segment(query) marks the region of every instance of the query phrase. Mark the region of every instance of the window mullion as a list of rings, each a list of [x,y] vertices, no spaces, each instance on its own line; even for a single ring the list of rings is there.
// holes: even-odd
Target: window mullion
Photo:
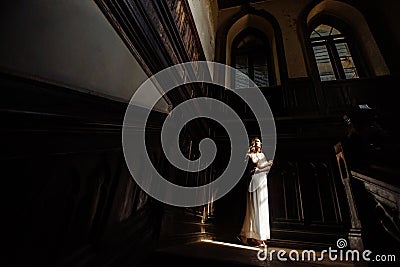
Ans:
[[[332,65],[337,79],[344,79],[346,78],[345,75],[341,62],[339,55],[334,42],[332,39],[328,39],[327,42],[327,48],[329,56],[331,60]]]

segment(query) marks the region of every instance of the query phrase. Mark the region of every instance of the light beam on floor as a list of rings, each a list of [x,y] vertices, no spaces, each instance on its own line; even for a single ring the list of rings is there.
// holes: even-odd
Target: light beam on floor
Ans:
[[[228,243],[220,241],[216,241],[209,239],[202,239],[201,241],[203,242],[210,243],[218,245],[226,246],[231,247],[240,248],[250,250],[258,251],[261,250],[257,247],[253,247],[242,245],[230,243]]]

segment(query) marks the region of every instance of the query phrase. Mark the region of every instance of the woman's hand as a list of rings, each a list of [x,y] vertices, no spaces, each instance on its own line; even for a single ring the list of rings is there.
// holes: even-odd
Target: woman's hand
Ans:
[[[266,166],[261,168],[255,167],[254,169],[254,173],[266,172],[270,170],[272,165],[272,161],[269,161],[266,165]]]
[[[261,169],[257,167],[254,167],[252,171],[251,172],[252,174],[256,174],[261,172],[269,170],[269,167],[266,167]]]

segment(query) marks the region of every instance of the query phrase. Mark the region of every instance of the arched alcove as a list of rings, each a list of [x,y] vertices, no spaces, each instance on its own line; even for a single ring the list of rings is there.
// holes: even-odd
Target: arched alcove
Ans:
[[[238,35],[244,31],[248,29],[256,29],[261,32],[266,36],[269,43],[266,48],[271,49],[272,61],[273,66],[275,71],[273,75],[278,84],[280,84],[279,65],[277,52],[276,47],[276,40],[274,30],[270,22],[259,16],[252,14],[248,14],[243,16],[233,24],[229,30],[227,35],[226,52],[226,64],[231,66],[231,60],[232,46],[233,42]]]
[[[270,47],[271,43],[264,33],[252,27],[244,29],[240,34],[236,36],[231,46],[230,61],[230,65],[249,76],[258,86],[264,87],[268,87],[275,84],[275,68],[272,62],[272,51]],[[239,83],[241,78],[237,77]],[[239,85],[237,82],[235,86]]]
[[[309,40],[310,33],[319,24],[325,23],[327,20],[333,26],[337,26],[348,33],[346,35],[351,35],[353,40],[355,40],[357,47],[365,65],[365,67],[368,71],[369,76],[375,76],[390,75],[389,70],[378,47],[366,21],[361,12],[352,6],[343,2],[331,0],[325,0],[315,4],[315,2],[304,11],[300,20],[304,21],[299,24],[304,27],[301,31],[305,46],[305,57],[307,57],[306,61],[309,62],[309,68],[315,68],[315,62],[309,59],[313,57],[312,47],[310,47]]]
[[[237,36],[248,29],[255,29],[263,34],[269,42],[268,45],[271,52],[271,59],[274,71],[274,80],[276,85],[281,85],[287,78],[287,70],[286,65],[281,31],[278,23],[274,17],[265,11],[251,9],[247,10],[242,9],[226,23],[220,27],[217,33],[217,42],[216,49],[220,49],[216,53],[217,57],[217,61],[228,65],[232,64],[231,60],[232,46],[234,41]]]

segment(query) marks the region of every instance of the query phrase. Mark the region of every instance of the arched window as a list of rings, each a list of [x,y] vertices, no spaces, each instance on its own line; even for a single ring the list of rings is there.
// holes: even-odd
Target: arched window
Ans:
[[[321,81],[325,81],[343,79],[350,79],[359,78],[359,71],[355,65],[353,56],[351,52],[347,37],[337,29],[331,26],[323,24],[320,24],[311,32],[310,39],[317,65]]]
[[[232,57],[231,61],[233,66],[245,74],[249,76],[249,78],[253,80],[255,84],[261,87],[267,87],[274,84],[272,63],[271,62],[271,53],[268,41],[264,35],[255,30],[247,29],[236,37],[232,44]],[[244,83],[240,77],[236,77],[235,81],[237,88],[245,88],[250,85]]]

